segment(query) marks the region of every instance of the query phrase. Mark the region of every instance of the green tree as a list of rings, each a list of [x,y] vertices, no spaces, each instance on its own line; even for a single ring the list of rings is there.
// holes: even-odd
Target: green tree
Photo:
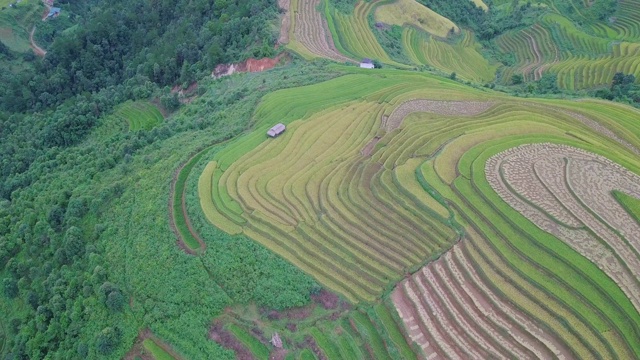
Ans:
[[[121,340],[122,334],[120,328],[109,327],[105,327],[101,332],[97,334],[95,343],[97,352],[102,355],[107,355],[112,353],[119,345]]]
[[[17,297],[18,293],[18,288],[16,280],[12,278],[7,278],[3,279],[3,291],[4,295],[10,299]]]

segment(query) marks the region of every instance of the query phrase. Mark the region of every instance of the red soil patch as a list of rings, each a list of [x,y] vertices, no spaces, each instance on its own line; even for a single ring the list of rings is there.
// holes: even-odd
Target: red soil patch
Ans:
[[[217,65],[212,74],[213,78],[218,78],[240,72],[262,72],[273,68],[285,57],[283,53],[274,58],[269,58],[255,59],[251,58],[236,64],[221,64]]]
[[[195,99],[197,94],[196,92],[198,88],[198,82],[193,82],[184,90],[180,85],[176,85],[171,89],[171,93],[176,93],[179,95],[179,99],[180,103],[185,104],[191,103]]]

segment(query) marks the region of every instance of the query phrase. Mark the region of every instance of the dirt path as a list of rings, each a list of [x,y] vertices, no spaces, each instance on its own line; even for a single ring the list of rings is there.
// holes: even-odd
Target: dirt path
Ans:
[[[199,151],[195,153],[188,159],[174,172],[170,187],[170,193],[168,206],[170,227],[175,234],[177,239],[177,245],[188,254],[196,255],[196,251],[190,248],[184,241],[184,239],[177,227],[174,214],[174,204],[176,185],[179,175],[186,165],[196,156],[201,152]],[[199,243],[201,251],[205,251],[207,247],[205,243],[193,228],[187,214],[185,199],[185,189],[182,189],[181,197],[181,205],[182,215],[185,219],[189,232]]]
[[[45,56],[47,52],[36,44],[34,40],[34,34],[37,26],[33,26],[29,36],[30,45],[34,52],[37,56],[43,57]]]

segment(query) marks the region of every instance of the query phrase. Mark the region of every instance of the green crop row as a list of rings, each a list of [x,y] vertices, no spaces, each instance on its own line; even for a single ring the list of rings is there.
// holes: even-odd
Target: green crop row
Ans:
[[[226,330],[233,334],[239,342],[243,344],[251,353],[254,356],[258,359],[268,359],[270,352],[269,348],[260,341],[246,331],[242,328],[232,323],[226,326]]]
[[[513,262],[525,273],[529,273],[528,277],[536,280],[539,286],[558,297],[567,299],[564,305],[573,309],[578,314],[588,314],[585,320],[600,332],[617,328],[618,333],[627,338],[628,343],[634,346],[634,353],[638,353],[638,344],[634,344],[640,318],[622,291],[596,266],[561,242],[538,229],[508,207],[491,190],[483,175],[483,166],[488,156],[486,152],[481,158],[473,161],[473,188],[463,181],[457,181],[456,187],[469,203],[477,204],[475,212],[491,219],[493,231],[485,226],[487,234],[493,232],[510,241],[520,255],[518,260]],[[539,251],[547,252],[549,256],[536,256],[535,260],[530,258],[522,263],[523,254],[541,253]],[[562,273],[562,278],[557,277],[551,282],[538,275],[542,272],[552,277]],[[536,269],[525,270],[527,261],[536,264]],[[494,153],[505,148],[503,144],[490,151]],[[631,326],[626,320],[630,318],[636,318]],[[480,199],[475,197],[476,192],[483,195]],[[515,240],[529,238],[529,242]],[[501,253],[509,254],[504,247]],[[490,207],[479,204],[492,204]],[[502,208],[496,212],[497,205]],[[562,283],[562,289],[557,285]]]
[[[620,191],[614,191],[613,194],[616,199],[635,220],[640,224],[640,200],[624,193]]]
[[[156,344],[153,340],[149,339],[144,339],[143,344],[144,348],[150,352],[152,356],[155,360],[175,360],[173,356],[172,356],[168,353],[162,348]]]
[[[403,45],[408,56],[414,63],[418,64],[429,65],[446,73],[455,73],[461,78],[477,82],[490,82],[495,78],[497,65],[490,63],[479,51],[479,44],[475,43],[472,34],[463,30],[463,38],[458,43],[454,44],[439,40],[422,33],[418,30],[411,28],[405,28],[402,35]]]

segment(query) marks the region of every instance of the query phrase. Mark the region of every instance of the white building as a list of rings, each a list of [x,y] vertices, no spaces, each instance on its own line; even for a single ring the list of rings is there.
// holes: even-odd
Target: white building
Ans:
[[[366,58],[362,60],[360,64],[360,68],[363,68],[372,69],[375,67],[372,60],[370,59]]]

